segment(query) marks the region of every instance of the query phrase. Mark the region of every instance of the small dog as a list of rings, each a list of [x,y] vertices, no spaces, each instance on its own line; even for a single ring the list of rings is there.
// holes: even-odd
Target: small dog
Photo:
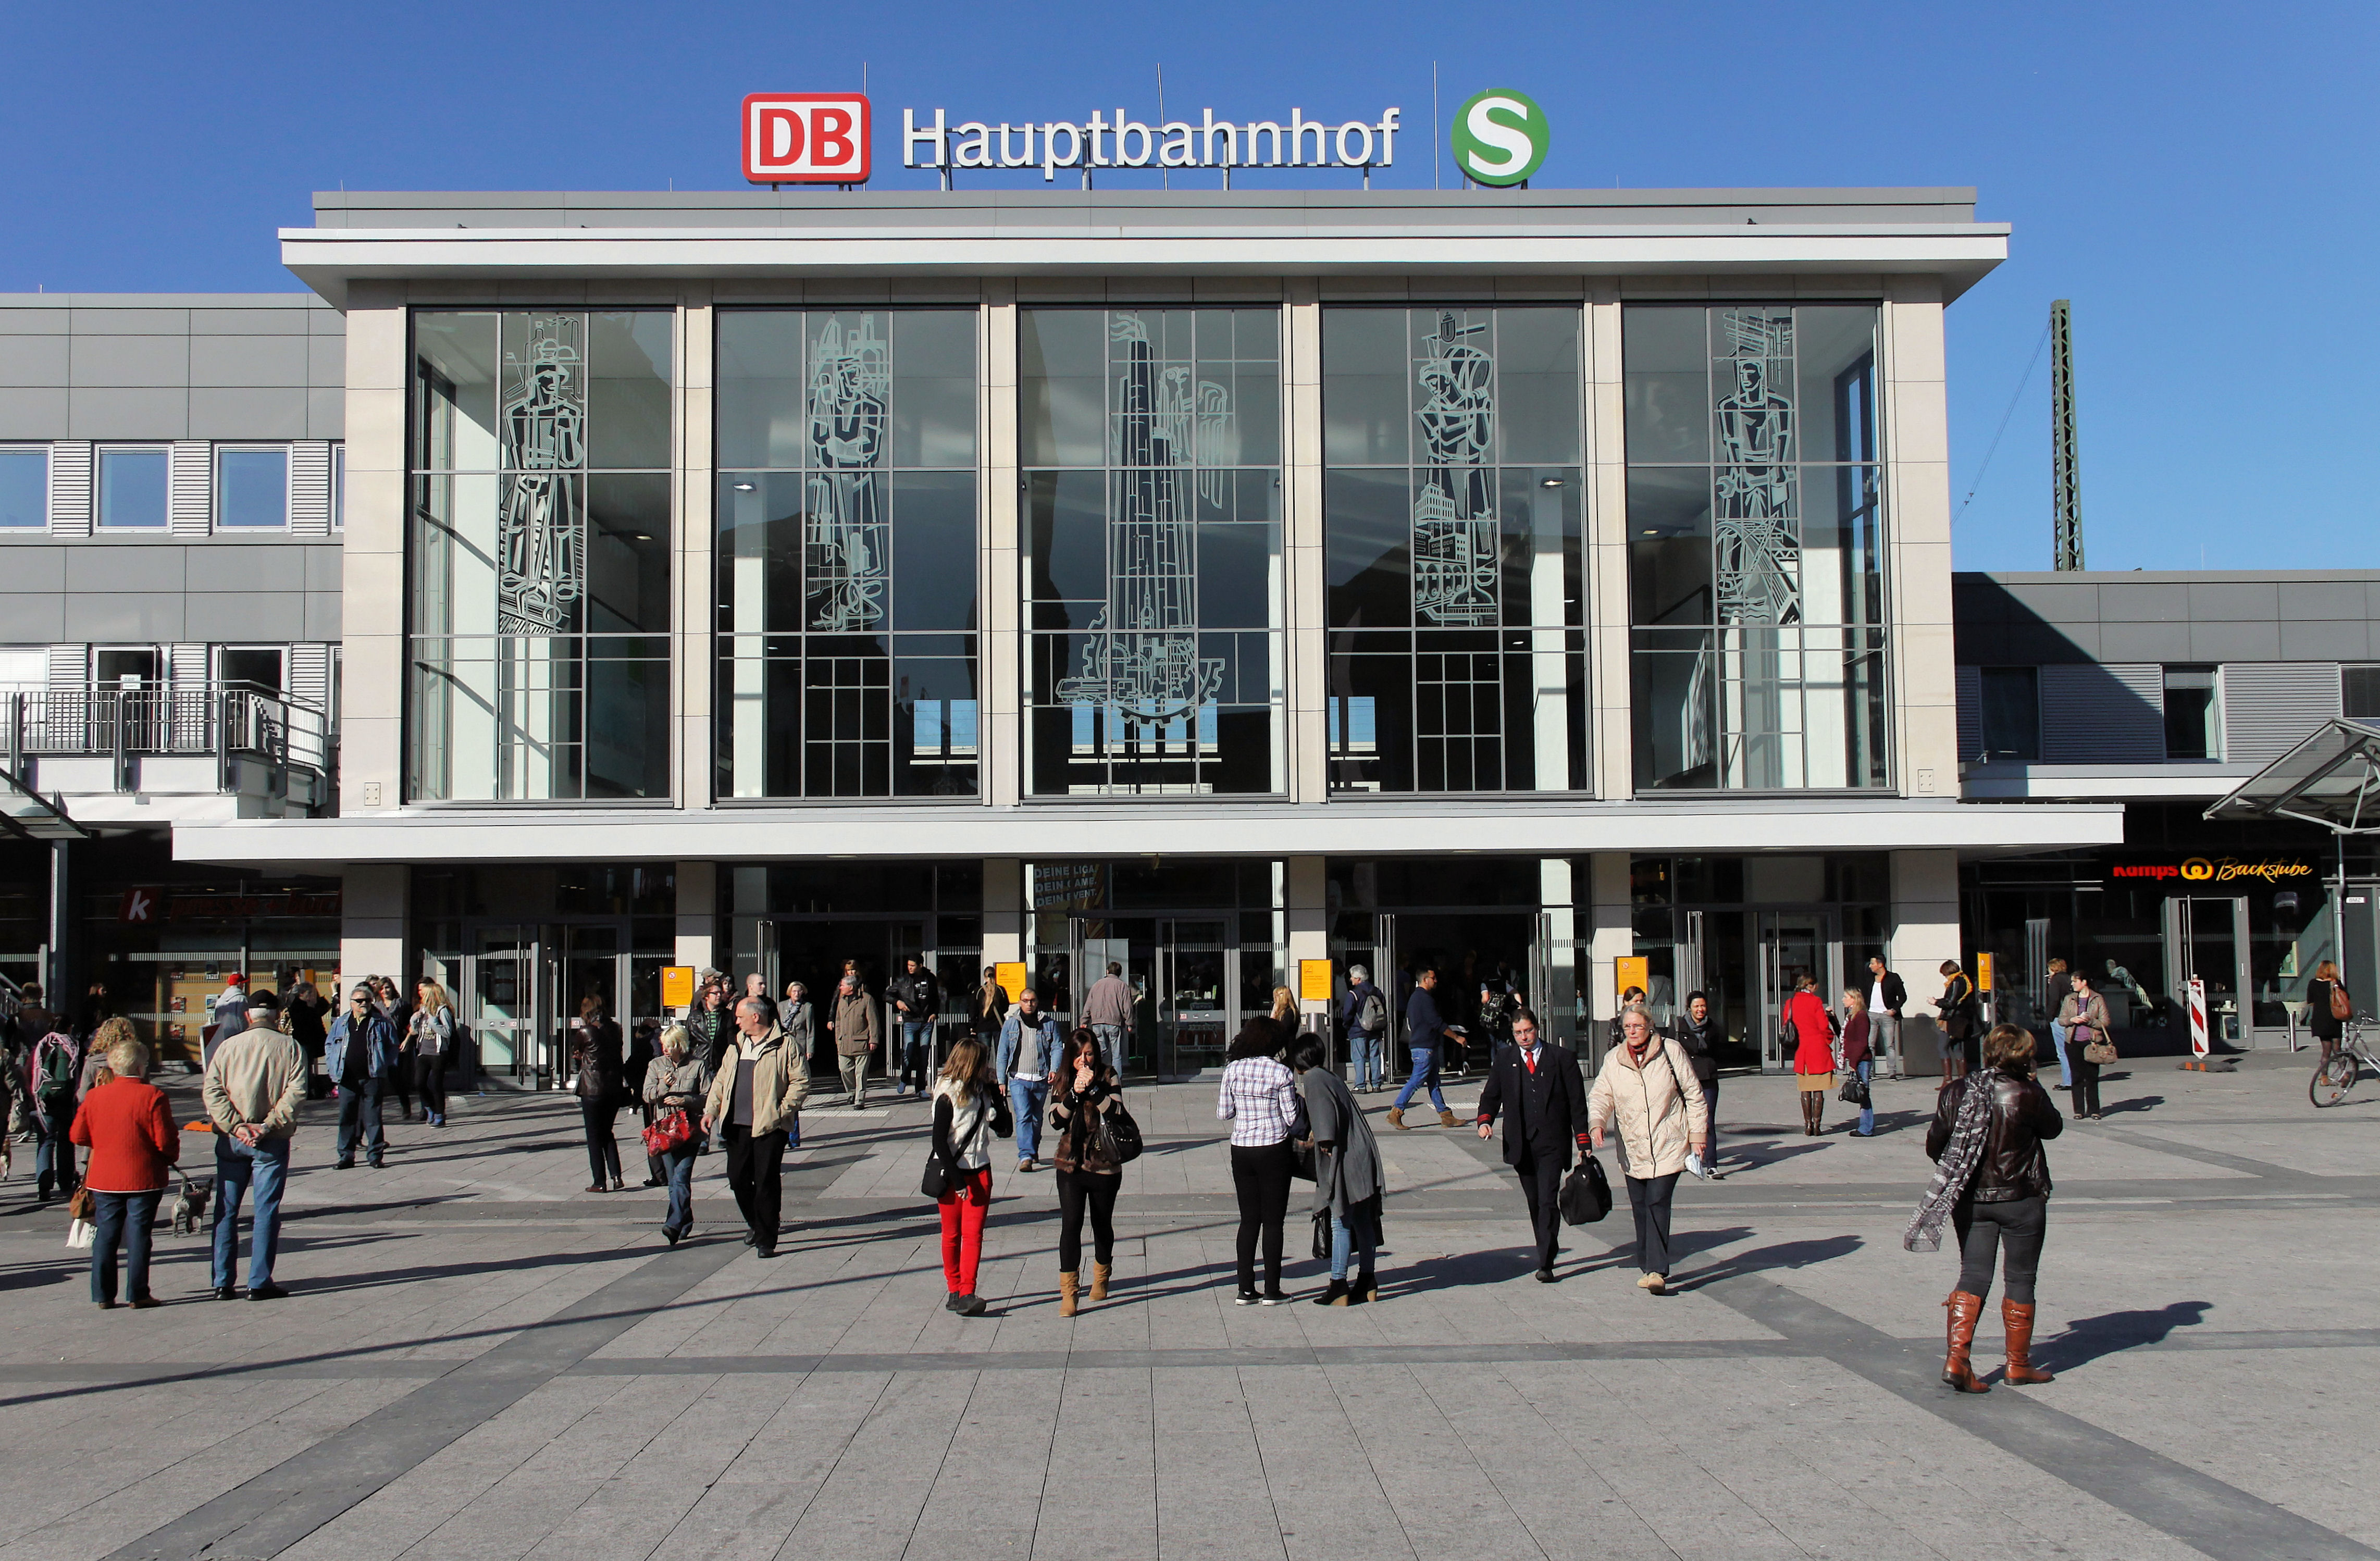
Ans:
[[[211,1195],[212,1180],[195,1180],[185,1177],[171,1210],[171,1229],[176,1236],[198,1233]]]

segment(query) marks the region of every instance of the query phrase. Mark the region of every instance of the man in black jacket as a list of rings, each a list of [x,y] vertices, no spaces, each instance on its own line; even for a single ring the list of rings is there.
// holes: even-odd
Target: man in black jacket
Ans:
[[[891,991],[901,1027],[902,1051],[894,1098],[899,1099],[913,1082],[919,1096],[923,1097],[930,1088],[931,1045],[934,1023],[940,1010],[940,992],[934,977],[916,956],[905,959],[904,974],[894,980]]]
[[[1889,1057],[1893,1078],[1901,1077],[1900,1031],[1907,993],[1902,978],[1888,969],[1881,954],[1871,957],[1868,962],[1872,982],[1868,994],[1868,1010],[1871,1019],[1872,1048]]]
[[[1554,1265],[1559,1253],[1560,1192],[1562,1175],[1573,1164],[1573,1149],[1584,1151],[1588,1136],[1587,1097],[1578,1059],[1571,1050],[1540,1041],[1536,1015],[1523,1008],[1512,1016],[1512,1043],[1497,1048],[1480,1100],[1476,1120],[1479,1138],[1489,1138],[1499,1109],[1504,1110],[1503,1158],[1516,1172],[1527,1204],[1538,1248],[1537,1280],[1555,1283]]]

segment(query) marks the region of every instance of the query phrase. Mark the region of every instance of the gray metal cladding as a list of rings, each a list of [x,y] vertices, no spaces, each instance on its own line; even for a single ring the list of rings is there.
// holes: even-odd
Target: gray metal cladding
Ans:
[[[2165,758],[2163,667],[2157,664],[2070,664],[2044,666],[2039,671],[2043,762],[2059,764],[2162,763]]]
[[[2340,670],[2336,662],[2228,662],[2221,669],[2221,706],[2226,761],[2262,764],[2273,759],[2341,711]]]

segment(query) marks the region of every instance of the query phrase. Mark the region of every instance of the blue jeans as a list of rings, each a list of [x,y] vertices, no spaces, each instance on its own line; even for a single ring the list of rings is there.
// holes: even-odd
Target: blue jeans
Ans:
[[[1871,1086],[1867,1103],[1860,1108],[1858,1131],[1863,1133],[1872,1133],[1874,1130],[1875,1114]],[[1862,1059],[1856,1066],[1856,1074],[1863,1084],[1872,1086],[1875,1064],[1873,1057]]]
[[[1036,1158],[1041,1118],[1047,1104],[1049,1090],[1046,1079],[1031,1080],[1011,1077],[1008,1086],[1013,1111],[1019,1163]]]
[[[72,1095],[48,1097],[42,1102],[47,1127],[40,1127],[35,1161],[37,1180],[42,1185],[54,1185],[63,1191],[71,1191],[77,1180],[77,1156],[68,1133],[78,1107]]]
[[[1092,1024],[1091,1028],[1111,1071],[1118,1082],[1122,1080],[1124,1069],[1127,1032],[1125,1026],[1111,1024]]]
[[[2055,1050],[2059,1071],[2059,1089],[2071,1089],[2071,1072],[2069,1048],[2070,1032],[2067,1026],[2053,1021],[2051,1026]]]
[[[932,1021],[903,1020],[901,1023],[903,1042],[903,1057],[896,1083],[896,1095],[904,1089],[913,1084],[919,1094],[927,1094],[930,1087]]]
[[[1380,1035],[1352,1028],[1349,1036],[1354,1087],[1371,1089],[1381,1083],[1384,1072]]]
[[[1413,1072],[1397,1097],[1393,1108],[1402,1111],[1426,1083],[1429,1097],[1435,1108],[1443,1113],[1448,1109],[1439,1086],[1440,1081],[1439,1064],[1440,1047],[1435,1043],[1426,1046],[1409,1046]]]
[[[93,1192],[96,1233],[91,1251],[91,1289],[93,1302],[114,1302],[117,1297],[116,1247],[121,1240],[126,1247],[128,1291],[130,1299],[148,1298],[152,1222],[164,1192],[158,1190],[130,1192]]]
[[[367,1078],[358,1085],[342,1084],[339,1089],[339,1119],[336,1138],[336,1158],[343,1163],[353,1162],[358,1136],[358,1124],[369,1161],[377,1164],[382,1160],[385,1151],[382,1101],[386,1081],[380,1078]]]
[[[252,1183],[254,1195],[249,1281],[250,1291],[271,1284],[278,1240],[281,1201],[287,1175],[290,1144],[288,1139],[266,1139],[250,1147],[228,1134],[217,1134],[215,1146],[216,1176],[214,1225],[212,1230],[212,1282],[218,1289],[233,1285],[237,1249],[237,1215]]]
[[[683,1234],[691,1228],[691,1192],[693,1173],[698,1152],[698,1141],[690,1140],[685,1144],[667,1152],[663,1157],[668,1191],[668,1202],[664,1228]]]
[[[1331,1220],[1331,1281],[1342,1282],[1347,1278],[1351,1252],[1357,1257],[1356,1269],[1359,1274],[1370,1274],[1374,1269],[1377,1242],[1368,1238],[1357,1242],[1348,1226],[1334,1214]]]

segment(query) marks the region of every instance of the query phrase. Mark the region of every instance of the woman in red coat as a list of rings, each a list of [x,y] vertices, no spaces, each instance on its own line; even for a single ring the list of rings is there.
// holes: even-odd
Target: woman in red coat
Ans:
[[[70,1130],[71,1141],[92,1150],[83,1185],[93,1198],[96,1232],[91,1250],[91,1300],[104,1310],[117,1305],[116,1245],[122,1240],[127,1249],[127,1287],[133,1308],[160,1305],[149,1290],[152,1228],[171,1166],[179,1160],[180,1136],[163,1093],[145,1082],[152,1063],[148,1047],[131,1036],[129,1023],[118,1017],[103,1025],[97,1039],[105,1042],[106,1064],[115,1076],[86,1095]]]
[[[1785,1009],[1785,1028],[1796,1042],[1792,1063],[1798,1083],[1804,1134],[1815,1137],[1821,1131],[1826,1094],[1832,1088],[1835,1064],[1833,1047],[1834,1034],[1831,1018],[1816,992],[1815,977],[1805,971],[1795,974],[1795,989]]]

